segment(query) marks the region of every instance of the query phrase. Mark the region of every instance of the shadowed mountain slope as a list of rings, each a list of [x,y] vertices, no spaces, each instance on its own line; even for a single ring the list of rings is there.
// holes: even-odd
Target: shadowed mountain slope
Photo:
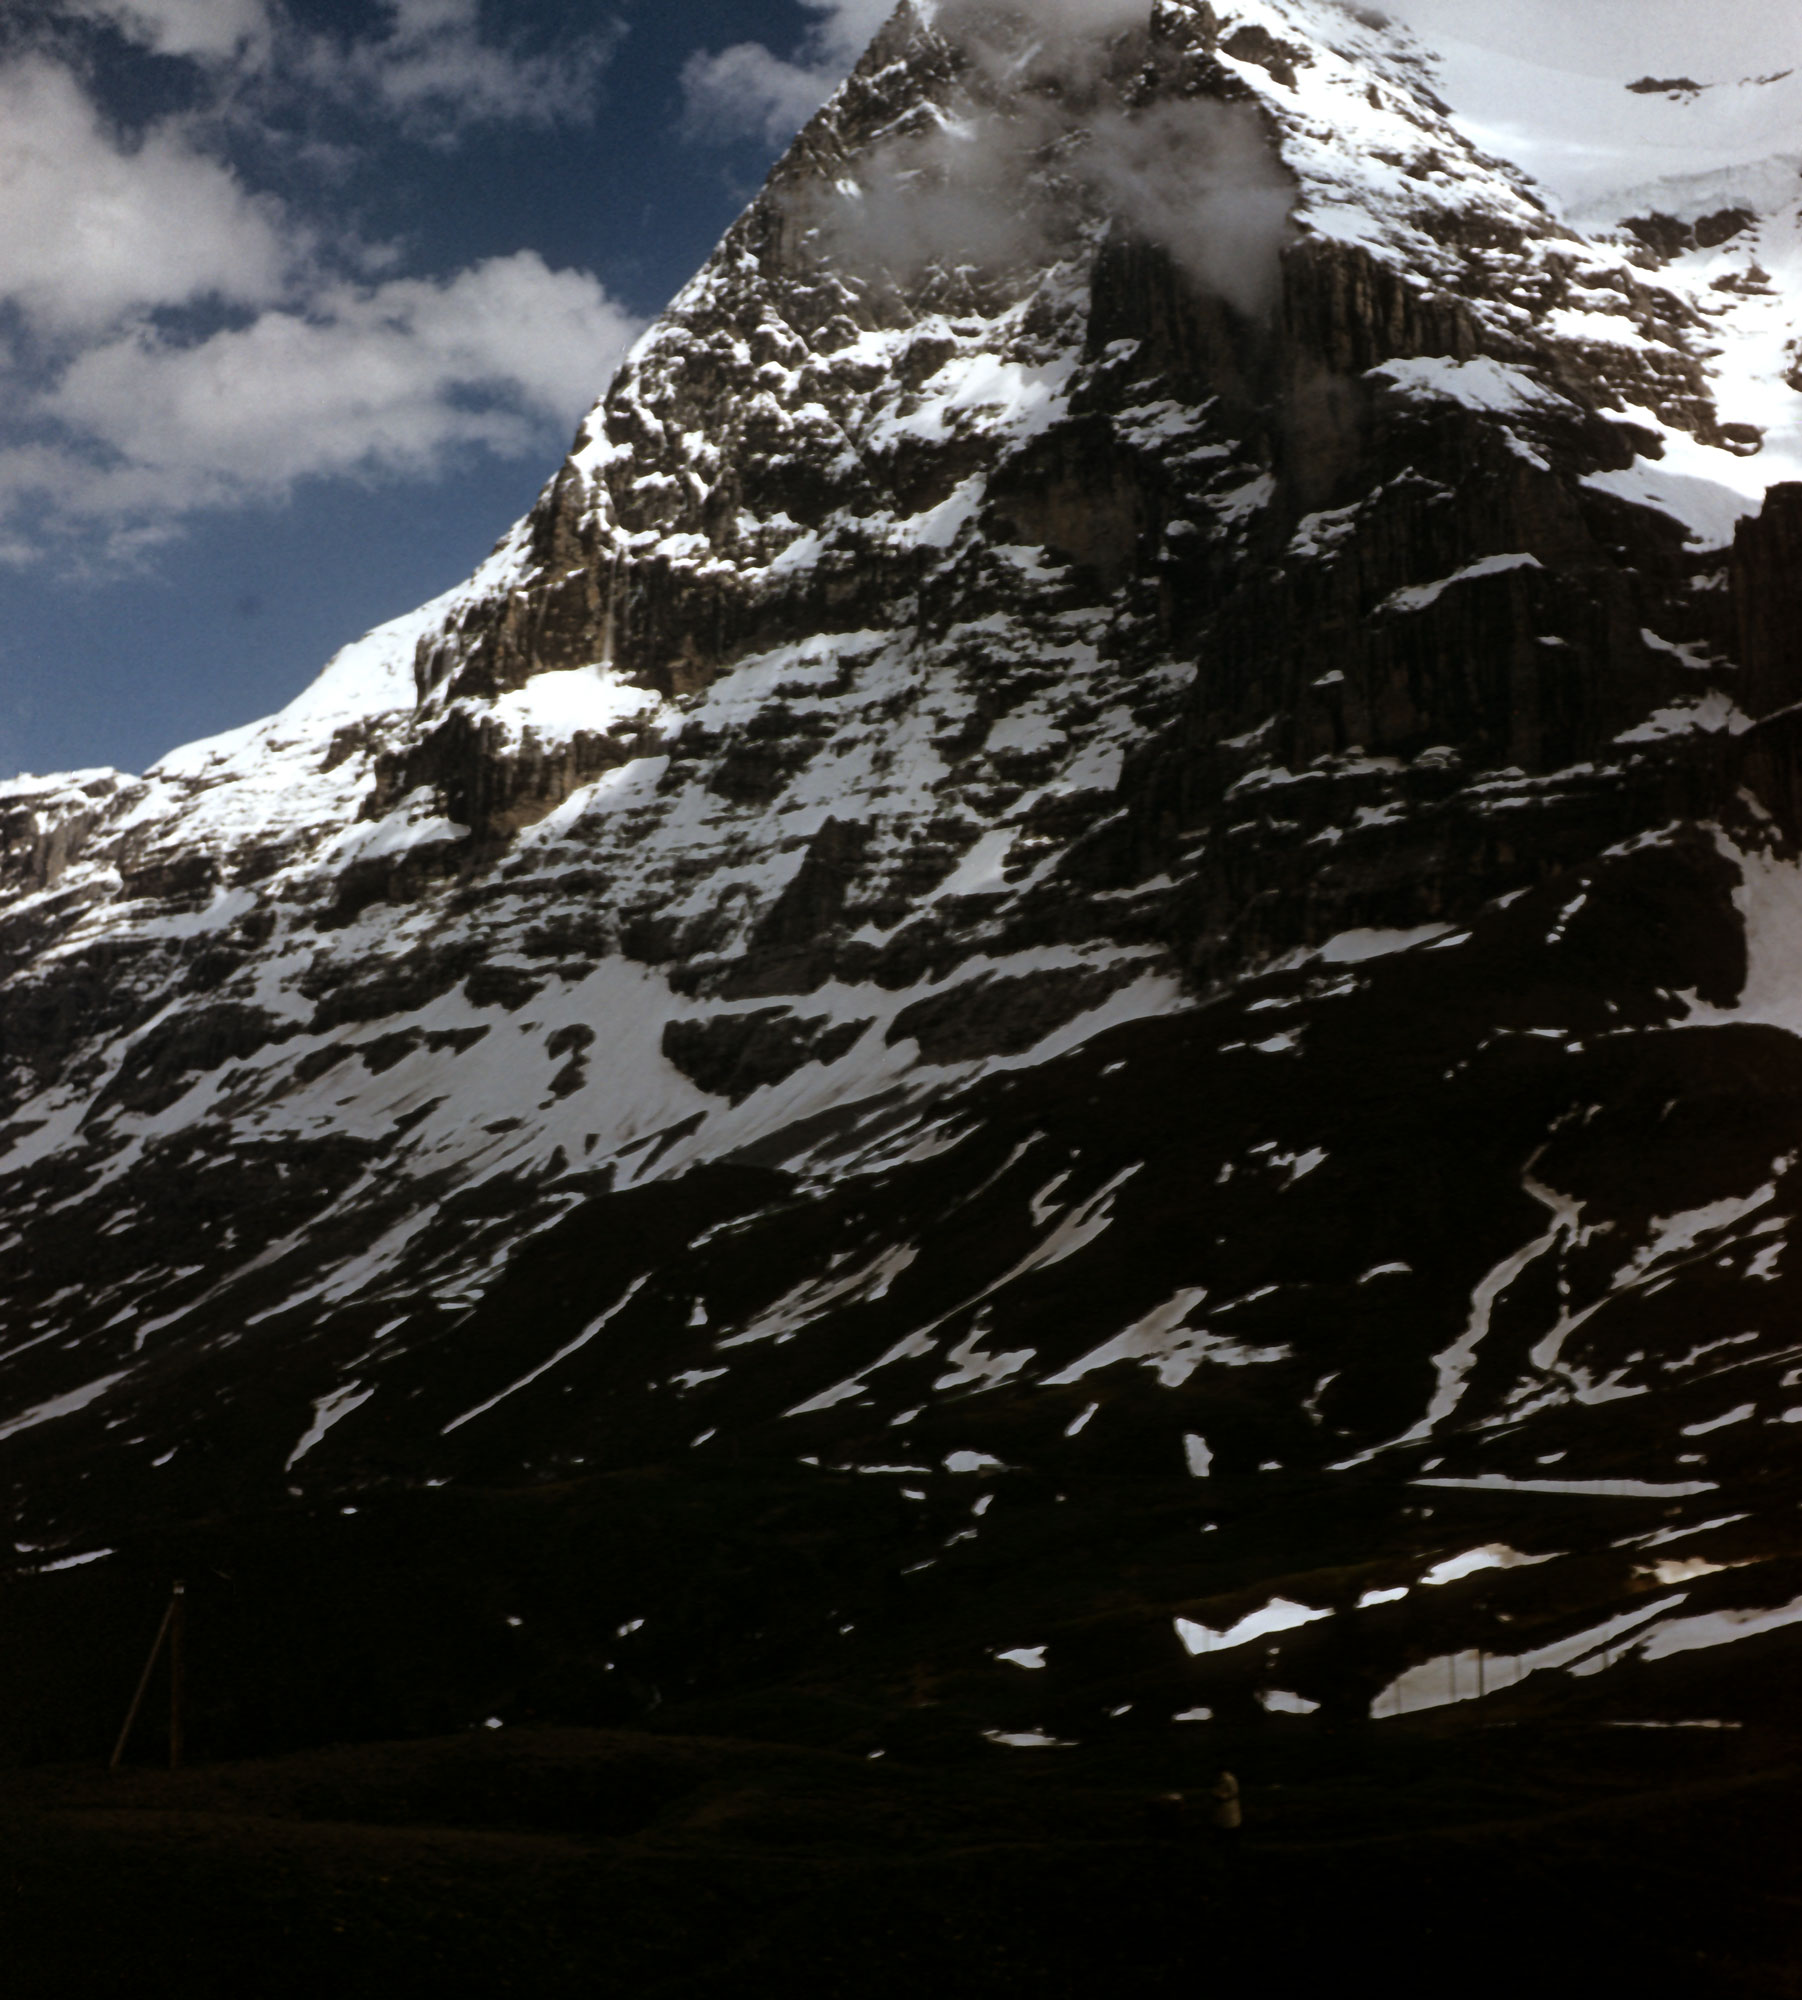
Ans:
[[[1402,31],[1319,0],[1161,0],[1106,31],[1042,32],[1006,9],[905,7],[608,390],[538,504],[465,588],[349,649],[283,714],[128,776],[100,771],[0,786],[0,1484],[10,1509],[0,1743],[12,1757],[85,1756],[105,1739],[170,1575],[195,1579],[195,1742],[217,1756],[519,1721],[627,1725],[949,1763],[1078,1743],[1103,1762],[1283,1755],[1332,1731],[1765,1719],[1802,1640],[1802,1302],[1788,1238],[1802,1176],[1802,573],[1795,176],[1654,191],[1668,206],[1582,219],[1474,142]]]

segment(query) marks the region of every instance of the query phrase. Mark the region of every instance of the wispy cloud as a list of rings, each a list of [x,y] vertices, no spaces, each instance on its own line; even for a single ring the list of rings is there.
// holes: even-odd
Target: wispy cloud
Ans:
[[[67,18],[105,23],[152,52],[175,57],[266,60],[274,39],[274,23],[266,0],[63,0],[58,11]]]
[[[488,40],[482,33],[479,0],[390,0],[390,31],[384,35],[360,37],[343,46],[319,39],[293,44],[290,67],[309,88],[345,96],[398,114],[415,126],[476,121],[548,125],[589,115],[596,83],[622,32],[617,23],[599,26],[539,53]]]
[[[900,122],[830,182],[808,181],[789,195],[804,237],[834,270],[871,284],[911,283],[933,267],[996,271],[1050,260],[1070,249],[1074,192],[1089,215],[1166,250],[1195,285],[1253,316],[1268,308],[1296,189],[1255,113],[1208,98],[1129,104],[1111,79],[1152,17],[1149,0],[934,0],[931,21],[971,62],[970,83],[938,119]],[[733,90],[746,120],[763,104],[772,133],[777,115],[776,83],[798,66],[778,64],[769,50],[745,44],[689,72],[721,96],[714,121],[724,122]],[[873,7],[857,22],[842,0],[828,20],[842,58],[882,10]],[[790,81],[798,97],[805,64]]]
[[[790,58],[779,57],[763,42],[742,42],[718,52],[696,51],[684,68],[682,80],[688,125],[695,137],[723,141],[754,137],[775,146],[793,135],[840,83],[894,8],[894,0],[802,0],[816,16],[801,46]]]
[[[476,122],[519,122],[542,125],[586,116],[592,108],[594,87],[623,30],[616,19],[603,19],[543,50],[486,35],[479,0],[390,0],[349,37],[312,32],[283,0],[52,0],[57,17],[105,26],[146,51],[202,64],[248,103],[298,91],[389,111],[418,127],[451,128]]]

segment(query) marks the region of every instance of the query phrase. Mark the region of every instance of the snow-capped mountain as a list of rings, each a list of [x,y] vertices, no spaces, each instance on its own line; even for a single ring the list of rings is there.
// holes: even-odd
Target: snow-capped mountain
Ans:
[[[1802,1614],[1789,1463],[1802,1396],[1787,1234],[1802,1154],[1801,157],[1802,79],[1581,79],[1427,47],[1373,13],[1314,0],[1172,1],[1034,13],[943,3],[902,10],[609,388],[538,504],[464,588],[350,647],[282,714],[128,776],[96,771],[0,786],[0,1450],[18,1573],[139,1574],[242,1515],[244,1562],[373,1510],[433,1548],[471,1490],[593,1495],[645,1470],[706,1498],[726,1553],[666,1574],[654,1540],[621,1553],[542,1660],[492,1670],[546,1709],[806,1672],[881,1683],[922,1654],[1004,1742],[1085,1736],[1113,1710],[1387,1716],[1456,1699],[1682,1705]],[[724,1584],[749,1494],[820,1513],[822,1556],[753,1608]],[[838,1613],[856,1595],[881,1641],[848,1667]]]

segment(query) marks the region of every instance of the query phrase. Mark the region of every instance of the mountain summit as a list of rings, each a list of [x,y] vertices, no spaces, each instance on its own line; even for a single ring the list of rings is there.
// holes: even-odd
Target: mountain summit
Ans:
[[[179,1563],[228,1576],[213,1616],[273,1694],[223,1693],[197,1725],[222,1751],[539,1716],[707,1726],[735,1702],[837,1748],[1088,1745],[1122,1731],[1405,1729],[1424,1711],[1633,1720],[1755,1717],[1802,1614],[1796,1533],[1802,1032],[1802,179],[1762,136],[1793,127],[1798,81],[1596,80],[1514,108],[1608,136],[1612,182],[1567,194],[1496,155],[1506,134],[1442,99],[1458,72],[1373,11],[1310,0],[977,6],[904,7],[609,387],[538,503],[464,588],[350,647],[280,716],[171,755],[140,779],[102,771],[0,785],[0,1440],[14,1586],[46,1637],[0,1721],[20,1750],[74,1754],[117,1678],[63,1641]],[[345,1589],[388,1649],[372,1678],[269,1665]]]

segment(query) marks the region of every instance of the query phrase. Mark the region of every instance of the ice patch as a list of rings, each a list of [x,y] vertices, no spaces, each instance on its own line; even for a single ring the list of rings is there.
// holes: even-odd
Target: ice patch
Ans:
[[[394,858],[427,847],[453,844],[468,837],[471,829],[439,815],[434,788],[422,786],[407,796],[387,816],[371,825],[354,825],[325,850],[318,863],[322,871],[342,871],[355,863]]]
[[[944,1461],[945,1469],[952,1474],[970,1474],[1010,1470],[1003,1461],[988,1454],[971,1450],[959,1450],[947,1455]]]
[[[1647,1535],[1629,1537],[1612,1545],[1616,1547],[1635,1547],[1647,1549],[1663,1546],[1726,1526],[1737,1524],[1752,1517],[1745,1513],[1737,1513],[1697,1523],[1662,1529]]]
[[[1554,1215],[1551,1229],[1502,1259],[1475,1287],[1466,1329],[1453,1345],[1433,1358],[1437,1385],[1424,1417],[1392,1444],[1403,1445],[1423,1440],[1456,1411],[1491,1324],[1497,1303],[1522,1273],[1539,1258],[1578,1236],[1582,1205],[1537,1181],[1530,1170],[1537,1161],[1537,1154],[1521,1177],[1524,1190]],[[1333,1467],[1341,1471],[1369,1461],[1383,1447],[1375,1447]],[[1535,1365],[1550,1366],[1539,1361],[1536,1349]]]
[[[951,874],[924,901],[929,904],[952,898],[1002,891],[1006,886],[1002,870],[1017,837],[1015,829],[1005,828],[982,834]]]
[[[108,1558],[117,1552],[111,1548],[103,1548],[62,1558],[26,1571],[25,1574],[46,1575],[63,1572],[86,1566]]]
[[[1615,738],[1621,744],[1656,741],[1687,734],[1742,734],[1753,726],[1753,719],[1742,712],[1727,694],[1712,691],[1696,700],[1654,711],[1646,720]]]
[[[1499,414],[1549,410],[1565,405],[1564,401],[1517,367],[1484,357],[1462,362],[1446,357],[1433,356],[1386,361],[1369,371],[1372,377],[1386,380],[1402,393],[1416,399],[1453,401],[1469,409]]]
[[[867,1394],[869,1376],[904,1360],[924,1358],[934,1352],[937,1342],[931,1330],[911,1334],[892,1346],[876,1359],[849,1377],[786,1410],[784,1416],[795,1417],[817,1413]],[[923,1471],[928,1468],[919,1467],[911,1470]]]
[[[829,1312],[847,1304],[878,1301],[886,1297],[893,1282],[917,1260],[918,1250],[910,1244],[883,1249],[868,1262],[826,1279],[806,1279],[760,1313],[751,1325],[718,1341],[721,1351],[765,1340],[784,1341]]]
[[[1656,1582],[1662,1586],[1696,1581],[1711,1574],[1720,1574],[1737,1565],[1714,1563],[1700,1556],[1688,1558],[1665,1558],[1651,1565],[1637,1568],[1635,1574],[1652,1576]]]
[[[1708,477],[1678,472],[1642,459],[1624,470],[1587,475],[1581,483],[1596,490],[1667,515],[1687,528],[1690,544],[1698,550],[1730,546],[1740,521],[1759,513],[1763,495],[1762,485],[1756,494]]]
[[[529,736],[543,743],[566,742],[579,733],[606,734],[635,719],[647,719],[660,705],[660,696],[627,682],[618,673],[593,665],[534,674],[523,686],[497,697],[488,710],[511,742],[519,743]]]
[[[940,1393],[971,1386],[994,1387],[1016,1375],[1035,1357],[1036,1350],[1028,1348],[991,1353],[984,1344],[990,1335],[985,1312],[980,1314],[968,1334],[947,1352],[946,1359],[951,1365],[948,1371],[934,1380],[933,1388]]]

